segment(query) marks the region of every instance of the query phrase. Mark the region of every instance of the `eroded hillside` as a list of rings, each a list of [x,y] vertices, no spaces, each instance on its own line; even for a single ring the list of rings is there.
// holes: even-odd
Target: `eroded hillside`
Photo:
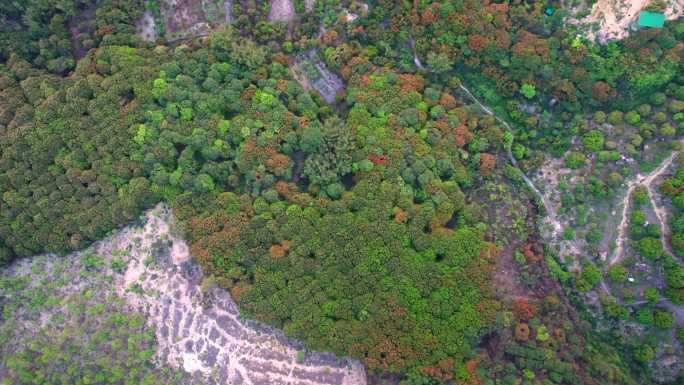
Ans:
[[[117,307],[122,317],[138,317],[141,322],[126,339],[131,342],[138,335],[147,336],[146,355],[153,362],[160,363],[159,374],[166,365],[178,371],[180,384],[328,384],[353,385],[366,383],[364,369],[358,362],[347,359],[337,359],[333,355],[307,351],[301,344],[287,338],[282,333],[262,324],[243,320],[229,294],[204,277],[199,268],[191,259],[185,242],[177,237],[173,216],[164,204],[144,214],[139,223],[127,227],[84,250],[64,256],[46,255],[16,262],[1,274],[0,297],[6,312],[0,327],[3,342],[2,358],[13,369],[12,362],[33,349],[27,337],[33,335],[36,340],[51,339],[74,333],[78,340],[80,333],[94,333],[97,329],[88,329],[110,317],[111,307]],[[61,325],[57,322],[67,307],[72,306],[71,298],[85,296],[85,311],[93,314],[91,324]],[[17,371],[0,366],[0,374],[16,379]],[[105,352],[93,352],[90,359],[96,361],[108,356]],[[112,365],[118,365],[121,357],[114,353]],[[48,371],[48,376],[53,379],[60,374]],[[137,365],[144,365],[146,361],[142,359]],[[135,365],[127,370],[139,370]]]

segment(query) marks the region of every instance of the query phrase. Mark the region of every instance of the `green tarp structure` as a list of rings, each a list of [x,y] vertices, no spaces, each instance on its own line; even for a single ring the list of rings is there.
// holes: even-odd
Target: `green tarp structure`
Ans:
[[[638,23],[640,27],[655,28],[662,28],[664,24],[665,20],[665,14],[658,12],[642,11],[640,14]]]

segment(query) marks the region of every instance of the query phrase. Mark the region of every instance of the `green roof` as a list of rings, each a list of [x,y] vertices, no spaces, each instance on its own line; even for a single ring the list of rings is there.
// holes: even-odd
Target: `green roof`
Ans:
[[[640,14],[638,23],[640,27],[661,28],[663,27],[665,20],[665,14],[658,12],[642,11]]]

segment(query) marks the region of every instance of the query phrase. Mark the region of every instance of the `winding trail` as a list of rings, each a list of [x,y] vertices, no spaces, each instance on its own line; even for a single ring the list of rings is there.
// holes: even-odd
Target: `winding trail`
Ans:
[[[546,222],[552,225],[552,238],[556,238],[560,233],[561,229],[561,225],[557,218],[557,213],[555,208],[548,199],[519,166],[517,161],[512,153],[512,146],[506,146],[508,159],[513,166],[520,171],[521,177],[539,199],[543,206],[546,213]],[[507,131],[513,134],[513,131],[511,127],[507,122],[497,115],[488,107],[482,103],[472,93],[467,87],[460,83],[459,87],[471,100],[477,104],[480,109],[489,115],[492,116],[499,122],[506,127]]]
[[[664,250],[672,256],[672,251],[668,242],[669,236],[669,228],[667,224],[667,212],[665,208],[658,204],[653,186],[653,182],[666,172],[678,155],[684,153],[684,139],[680,139],[680,149],[672,152],[656,169],[645,175],[637,174],[636,178],[627,184],[627,190],[623,198],[623,207],[622,218],[618,229],[617,246],[614,254],[604,272],[609,268],[620,261],[624,255],[624,246],[627,234],[629,210],[631,195],[638,186],[646,187],[650,202],[658,219],[661,231],[661,240]],[[553,225],[552,240],[557,238],[561,230],[561,225],[558,220],[556,210],[549,200],[523,171],[519,167],[516,159],[512,154],[511,146],[507,146],[507,152],[510,163],[521,172],[521,176],[530,189],[538,196],[546,211],[545,221]],[[512,133],[512,129],[507,122],[495,114],[492,110],[477,99],[466,86],[460,83],[459,88],[486,113],[492,116]],[[659,300],[658,305],[665,308],[674,314],[678,325],[684,326],[684,306],[675,304],[667,298]],[[603,291],[612,296],[610,289],[603,278],[599,284]],[[639,302],[632,304],[624,304],[619,298],[615,297],[623,306],[638,306],[645,303]],[[414,56],[416,63],[420,64],[419,60]]]
[[[618,236],[616,240],[617,247],[613,256],[604,270],[604,276],[601,280],[599,286],[606,294],[616,299],[619,305],[630,307],[637,307],[649,303],[643,300],[632,303],[626,303],[619,297],[613,296],[610,288],[605,281],[605,272],[612,266],[620,262],[624,256],[624,246],[627,237],[628,219],[631,196],[637,186],[644,186],[647,190],[649,201],[653,208],[659,223],[661,231],[661,242],[666,253],[674,255],[668,241],[670,232],[667,220],[667,210],[658,203],[656,192],[653,187],[653,182],[659,177],[664,174],[676,158],[684,152],[684,138],[679,141],[681,146],[679,150],[675,150],[667,158],[663,160],[659,166],[650,173],[645,175],[638,174],[636,178],[627,184],[627,190],[623,198],[623,205],[622,218],[618,230]],[[679,327],[684,326],[684,306],[673,303],[670,299],[662,298],[656,305],[666,309],[675,315],[676,323]]]
[[[521,176],[524,181],[537,197],[542,204],[546,213],[545,221],[552,226],[552,239],[556,239],[561,231],[562,227],[557,217],[557,213],[555,208],[548,199],[520,167],[512,152],[512,145],[506,146],[507,156],[512,166],[519,170]],[[458,88],[465,93],[483,112],[495,118],[498,122],[502,124],[510,134],[514,135],[514,132],[510,124],[500,117],[490,108],[481,102],[462,82]],[[412,51],[415,65],[420,69],[429,72],[433,72],[423,66],[416,52],[414,40],[410,34],[409,39],[409,46]]]
[[[672,254],[671,248],[667,240],[669,236],[669,229],[667,225],[667,211],[657,203],[656,194],[652,186],[653,182],[666,171],[679,154],[681,154],[684,147],[684,140],[680,140],[681,148],[675,151],[669,156],[655,169],[650,173],[646,175],[638,174],[635,179],[627,183],[627,190],[623,198],[622,203],[623,208],[621,220],[618,229],[618,236],[616,240],[616,248],[613,256],[608,263],[609,267],[621,261],[624,255],[624,246],[627,237],[628,221],[631,196],[637,186],[644,186],[647,190],[650,202],[658,219],[661,230],[661,240],[664,250],[670,254]]]
[[[558,215],[555,208],[548,199],[520,167],[517,161],[513,155],[512,146],[506,146],[506,152],[511,165],[520,171],[520,175],[530,189],[538,198],[544,207],[544,211],[546,211],[546,220],[552,227],[551,239],[556,239],[560,234],[562,227],[558,219]],[[468,88],[461,83],[457,87],[466,94],[482,111],[491,116],[504,126],[510,134],[516,136],[510,124],[499,116],[490,108],[483,104]],[[429,72],[433,72],[424,67],[417,54],[415,44],[413,40],[413,36],[409,35],[409,45],[413,54],[413,61],[419,69]]]
[[[409,46],[413,53],[413,57],[415,65],[420,69],[423,70],[429,71],[422,64],[422,63],[418,57],[415,48],[415,43],[412,35],[410,33],[409,38]]]
[[[656,169],[645,175],[638,174],[634,180],[628,182],[622,204],[623,208],[621,221],[618,230],[615,253],[608,263],[608,267],[612,266],[620,261],[624,255],[624,246],[627,236],[628,220],[631,196],[637,186],[644,186],[647,190],[650,202],[658,219],[661,231],[661,241],[664,249],[667,253],[672,254],[671,248],[668,242],[669,236],[669,229],[667,225],[667,210],[658,204],[652,184],[660,176],[665,173],[674,160],[684,151],[684,138],[680,142],[680,149],[672,152]],[[546,196],[540,191],[526,174],[519,167],[516,159],[512,154],[511,146],[507,146],[507,152],[509,160],[513,166],[520,170],[523,179],[529,187],[539,198],[543,205],[546,212],[546,221],[553,225],[553,238],[560,234],[561,225],[557,218],[556,210]],[[510,125],[477,99],[468,88],[461,83],[458,87],[486,113],[494,117],[512,133]]]
[[[675,159],[684,152],[684,139],[680,139],[680,149],[674,151],[654,170],[646,175],[638,174],[636,178],[627,184],[627,190],[623,198],[623,207],[622,218],[618,230],[617,245],[615,253],[604,270],[604,275],[599,284],[600,288],[607,294],[615,298],[623,306],[640,306],[648,301],[639,301],[632,304],[626,304],[620,298],[612,296],[610,288],[605,281],[605,272],[612,266],[620,261],[624,255],[624,245],[627,234],[629,207],[631,196],[637,186],[646,186],[650,202],[658,219],[661,230],[661,240],[664,250],[672,256],[672,251],[668,242],[669,236],[669,229],[667,225],[667,210],[659,205],[656,198],[656,193],[652,186],[653,182],[666,171]],[[519,166],[517,161],[512,153],[512,146],[508,145],[506,149],[508,158],[512,166],[519,170],[522,178],[530,189],[536,195],[546,211],[545,222],[552,225],[552,232],[549,241],[558,240],[562,228],[555,207]],[[514,134],[513,130],[510,125],[490,108],[481,102],[462,82],[458,87],[465,94],[483,111],[494,118],[506,128],[509,133]],[[678,305],[666,298],[662,298],[657,304],[667,309],[674,314],[678,326],[684,326],[684,306]],[[414,62],[417,68],[428,72],[432,72],[423,66],[415,50],[413,37],[409,35],[409,45],[413,52]]]

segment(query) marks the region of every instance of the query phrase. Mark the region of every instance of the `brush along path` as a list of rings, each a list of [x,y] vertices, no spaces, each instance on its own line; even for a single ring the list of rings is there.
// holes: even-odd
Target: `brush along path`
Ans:
[[[507,155],[510,162],[516,169],[518,169],[523,180],[534,193],[542,204],[546,213],[546,222],[552,226],[552,239],[555,239],[560,233],[562,227],[557,217],[556,209],[549,200],[526,174],[520,168],[517,161],[513,155],[512,152],[511,146],[507,146]],[[497,115],[487,106],[480,102],[478,98],[474,96],[470,90],[461,83],[459,87],[479,108],[487,114],[493,117],[504,126],[505,126],[508,132],[513,133],[511,126],[504,120]]]

